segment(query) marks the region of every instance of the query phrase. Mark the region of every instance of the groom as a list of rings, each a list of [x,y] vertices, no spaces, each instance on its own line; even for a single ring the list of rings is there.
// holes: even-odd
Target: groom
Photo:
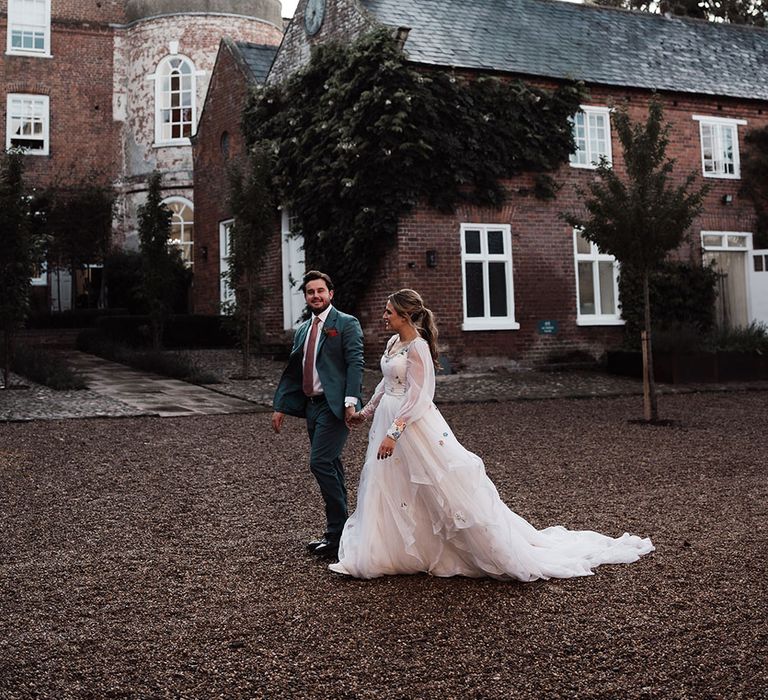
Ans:
[[[306,419],[310,442],[310,468],[318,483],[325,505],[327,525],[323,537],[308,544],[308,549],[317,556],[335,557],[338,552],[339,541],[348,512],[344,472],[341,456],[349,431],[346,421],[359,408],[362,385],[363,357],[363,338],[360,324],[356,318],[338,311],[331,304],[335,287],[327,274],[315,270],[305,273],[301,288],[312,316],[297,329],[292,350],[274,397],[272,423],[275,432],[279,434],[286,414]]]

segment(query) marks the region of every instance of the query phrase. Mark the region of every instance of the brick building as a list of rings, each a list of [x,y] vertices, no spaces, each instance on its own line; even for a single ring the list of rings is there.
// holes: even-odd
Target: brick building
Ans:
[[[656,93],[672,126],[669,155],[677,160],[675,175],[681,180],[693,171],[711,186],[702,215],[693,223],[691,241],[675,254],[692,262],[715,260],[724,275],[719,311],[735,325],[768,318],[768,251],[753,249],[754,209],[740,194],[740,150],[746,130],[768,125],[768,30],[545,0],[420,0],[302,0],[286,33],[267,80],[279,81],[307,62],[312,46],[333,39],[350,39],[381,24],[399,32],[412,65],[456,71],[469,76],[487,74],[520,78],[546,88],[568,79],[583,80],[590,94],[581,112],[573,117],[578,152],[554,176],[563,186],[553,202],[518,195],[518,188],[531,184],[523,177],[507,183],[511,198],[501,210],[461,206],[449,216],[421,207],[399,222],[398,244],[383,263],[376,281],[359,305],[369,354],[376,355],[384,337],[379,318],[387,292],[406,286],[420,290],[440,323],[442,351],[456,364],[539,363],[576,352],[597,356],[620,337],[622,323],[615,261],[594,248],[563,222],[561,212],[580,210],[577,186],[586,184],[599,157],[605,154],[619,171],[623,166],[617,138],[610,128],[609,106],[626,102],[634,119],[645,119],[649,99]],[[291,213],[283,211],[283,230],[264,275],[274,290],[263,323],[271,339],[285,338],[301,308],[290,282],[301,274],[302,264],[298,243],[288,235]],[[208,309],[219,290],[210,284],[197,286],[196,304]],[[218,232],[212,224],[201,234],[214,251]]]
[[[136,213],[145,198],[148,175],[155,169],[162,173],[164,199],[173,213],[173,238],[191,265],[194,258],[194,200],[191,137],[195,132],[221,38],[225,35],[240,40],[276,46],[281,42],[283,26],[280,0],[31,0],[0,0],[0,30],[6,49],[0,57],[0,85],[4,91],[0,135],[5,148],[24,147],[26,179],[33,186],[73,187],[87,181],[115,187],[118,207],[113,229],[116,245],[137,249]],[[52,286],[45,273],[33,283],[56,294],[71,282],[67,273]],[[61,293],[65,309],[70,294]]]

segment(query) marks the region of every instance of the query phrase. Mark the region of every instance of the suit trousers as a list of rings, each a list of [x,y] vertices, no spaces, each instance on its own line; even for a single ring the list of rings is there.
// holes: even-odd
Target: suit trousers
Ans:
[[[347,492],[341,455],[347,439],[349,431],[344,421],[337,418],[331,410],[324,396],[307,399],[306,412],[307,428],[311,445],[310,456],[310,468],[318,483],[325,505],[327,523],[325,537],[332,541],[338,541],[348,516]]]

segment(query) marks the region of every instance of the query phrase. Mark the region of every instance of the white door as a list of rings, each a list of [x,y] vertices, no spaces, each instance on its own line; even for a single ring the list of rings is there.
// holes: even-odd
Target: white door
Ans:
[[[717,325],[721,328],[730,328],[745,327],[751,320],[748,262],[749,264],[752,244],[752,234],[747,232],[701,231],[704,264],[713,263],[718,276],[716,307]]]
[[[752,316],[752,320],[766,324],[768,324],[768,249],[752,250],[750,254],[749,276]]]
[[[61,311],[71,310],[72,306],[71,302],[72,296],[72,278],[70,272],[66,270],[53,267],[49,276],[51,287],[51,311],[55,313]]]
[[[231,240],[231,230],[233,223],[233,219],[219,223],[220,243],[219,247],[220,257],[220,307],[223,312],[225,305],[235,302],[235,294],[224,274],[229,270],[229,260]]]
[[[303,236],[291,233],[292,225],[296,220],[284,209],[282,215],[282,268],[283,292],[284,329],[289,330],[296,328],[299,324],[306,305],[303,293],[300,288],[305,270],[305,265],[303,245]]]

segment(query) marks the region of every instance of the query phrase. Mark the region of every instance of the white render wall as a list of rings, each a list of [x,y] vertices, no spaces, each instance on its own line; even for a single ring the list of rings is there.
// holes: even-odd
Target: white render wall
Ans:
[[[137,249],[137,209],[145,201],[147,177],[155,170],[161,171],[165,196],[182,196],[194,202],[191,145],[155,146],[155,81],[151,78],[161,61],[170,55],[181,55],[193,62],[196,72],[196,120],[199,121],[221,38],[227,36],[237,41],[278,45],[282,37],[282,31],[272,23],[256,18],[218,14],[177,14],[141,20],[117,29],[114,41],[113,118],[123,124],[121,141],[122,159],[121,176],[116,184],[120,199],[117,238],[128,249]]]

